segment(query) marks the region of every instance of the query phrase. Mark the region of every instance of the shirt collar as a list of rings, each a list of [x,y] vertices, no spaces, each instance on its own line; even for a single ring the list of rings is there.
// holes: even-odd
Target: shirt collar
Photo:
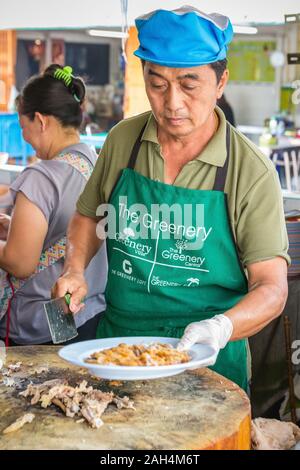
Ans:
[[[154,116],[152,112],[151,112],[148,118],[146,126],[142,136],[141,140],[145,140],[150,141],[156,144],[159,144],[157,136],[157,124]]]
[[[218,115],[219,119],[219,125],[218,130],[203,150],[194,160],[206,163],[211,165],[220,167],[224,166],[226,158],[226,119],[224,114],[220,108],[216,107],[215,109]],[[153,114],[154,113],[150,113],[145,129],[142,136],[142,140],[146,140],[154,143],[159,145],[157,134],[157,126],[155,118]]]

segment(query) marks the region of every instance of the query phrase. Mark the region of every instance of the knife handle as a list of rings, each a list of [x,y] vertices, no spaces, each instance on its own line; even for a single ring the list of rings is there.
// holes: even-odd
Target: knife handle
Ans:
[[[65,294],[64,298],[67,305],[69,306],[70,304],[71,299],[71,295],[72,294],[68,293],[66,294]],[[84,298],[83,299],[82,297],[81,302],[84,302]]]

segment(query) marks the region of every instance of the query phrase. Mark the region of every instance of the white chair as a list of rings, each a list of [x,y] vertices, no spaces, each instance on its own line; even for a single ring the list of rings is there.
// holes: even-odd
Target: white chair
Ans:
[[[270,158],[276,167],[279,173],[281,184],[283,189],[287,189],[289,191],[300,191],[299,177],[300,163],[300,147],[294,147],[290,147],[278,148],[273,150],[270,155]],[[282,178],[282,173],[280,170],[281,166],[284,170],[284,178]]]

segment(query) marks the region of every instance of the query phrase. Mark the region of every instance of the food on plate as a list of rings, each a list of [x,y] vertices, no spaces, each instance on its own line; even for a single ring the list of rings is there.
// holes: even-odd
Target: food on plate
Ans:
[[[134,409],[133,402],[127,396],[121,397],[116,396],[113,392],[103,392],[99,389],[95,389],[91,386],[87,386],[87,382],[83,381],[76,387],[70,386],[67,381],[60,379],[54,379],[38,384],[29,384],[25,391],[21,392],[20,395],[26,398],[31,396],[31,406],[40,403],[41,408],[46,408],[53,404],[60,408],[67,417],[73,418],[75,417],[80,419],[84,418],[92,428],[99,428],[103,423],[101,417],[104,412],[110,403],[114,404],[118,409],[127,408]]]
[[[21,417],[19,418],[5,429],[3,430],[3,434],[7,434],[13,432],[14,432],[20,429],[27,423],[31,423],[35,417],[35,415],[31,413],[26,413]]]
[[[117,345],[119,346],[101,350],[90,355],[91,356],[84,360],[88,363],[106,365],[129,366],[162,366],[178,364],[187,362],[191,360],[190,355],[185,351],[178,351],[171,344],[153,343],[148,345],[136,344],[131,345],[123,343]]]

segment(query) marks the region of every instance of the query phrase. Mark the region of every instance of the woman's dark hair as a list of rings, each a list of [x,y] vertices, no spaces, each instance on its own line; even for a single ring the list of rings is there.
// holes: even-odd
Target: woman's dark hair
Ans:
[[[26,83],[17,99],[17,106],[18,112],[22,115],[26,115],[30,120],[34,120],[35,113],[38,112],[44,115],[53,116],[60,122],[63,127],[70,127],[79,128],[82,120],[82,110],[81,106],[84,100],[86,91],[84,83],[82,79],[78,77],[71,76],[71,80],[68,87],[62,79],[53,77],[57,70],[63,70],[62,67],[56,64],[52,64],[46,69],[42,75],[35,76],[29,79]]]
[[[217,82],[218,84],[223,74],[227,67],[227,60],[226,58],[221,60],[208,64],[215,72],[217,80]],[[145,60],[143,59],[141,59],[142,66],[144,69],[145,64]]]

